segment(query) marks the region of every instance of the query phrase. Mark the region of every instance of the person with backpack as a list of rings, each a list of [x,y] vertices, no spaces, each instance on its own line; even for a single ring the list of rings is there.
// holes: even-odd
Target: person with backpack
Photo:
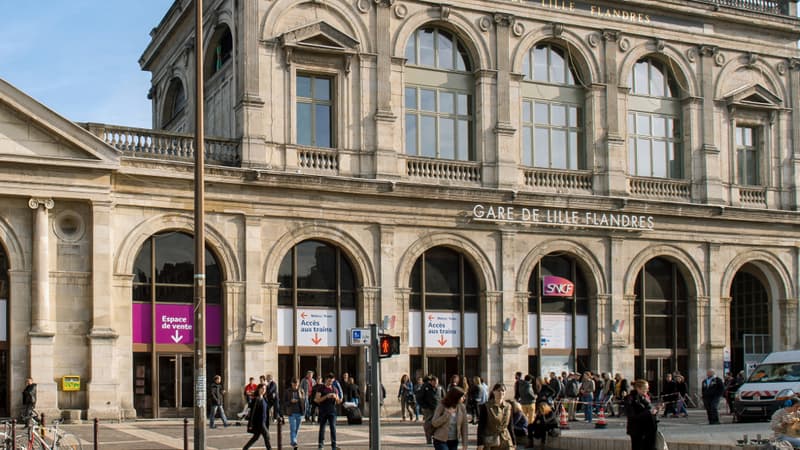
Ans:
[[[536,397],[532,382],[532,378],[528,373],[519,381],[518,386],[519,402],[526,417],[529,423],[533,423],[535,416],[534,404]]]
[[[576,416],[580,386],[580,382],[578,380],[578,374],[573,372],[574,373],[570,373],[565,384],[565,388],[564,395],[566,402],[568,413],[568,421],[577,421]]]

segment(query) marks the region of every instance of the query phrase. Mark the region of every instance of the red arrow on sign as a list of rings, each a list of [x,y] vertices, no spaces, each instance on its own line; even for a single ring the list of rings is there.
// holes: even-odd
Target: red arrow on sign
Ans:
[[[433,315],[431,314],[429,314],[428,319],[430,321],[434,320],[433,319]]]
[[[444,346],[447,342],[447,341],[442,334],[441,336],[440,334],[440,338],[437,342],[441,345],[439,346]]]
[[[323,339],[318,336],[318,333],[315,333],[314,338],[311,339],[312,342],[316,345],[318,345],[322,340]]]
[[[304,319],[308,316],[307,315],[305,312],[302,312],[300,315],[301,318]]]

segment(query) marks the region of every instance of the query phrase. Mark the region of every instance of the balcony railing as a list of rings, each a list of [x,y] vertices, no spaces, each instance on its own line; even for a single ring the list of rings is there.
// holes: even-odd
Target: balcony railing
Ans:
[[[711,3],[721,6],[773,14],[785,15],[789,14],[789,0],[711,0]]]
[[[138,128],[99,124],[84,124],[83,126],[102,139],[108,144],[129,156],[185,161],[194,161],[194,139],[193,135]],[[241,156],[238,142],[234,140],[229,140],[217,138],[205,138],[205,156],[207,164],[237,167],[241,165]]]
[[[760,187],[748,188],[739,186],[738,191],[739,189],[739,196],[740,204],[745,207],[756,208],[766,208],[767,204],[766,199],[766,192],[764,188]]]
[[[579,171],[546,169],[538,168],[523,168],[525,185],[536,189],[550,192],[565,193],[574,193],[591,194],[593,189],[593,176],[591,172],[583,170]]]
[[[413,157],[405,156],[406,172],[409,177],[423,181],[436,182],[442,182],[446,184],[456,184],[465,185],[480,184],[482,180],[481,171],[481,164],[477,162],[472,162]]]
[[[338,174],[339,168],[339,158],[337,152],[333,150],[309,149],[297,149],[298,168],[314,171],[324,172],[334,174]]]
[[[648,198],[653,199],[672,200],[691,201],[691,182],[687,180],[678,180],[659,178],[637,177],[628,177],[628,190],[631,196]]]

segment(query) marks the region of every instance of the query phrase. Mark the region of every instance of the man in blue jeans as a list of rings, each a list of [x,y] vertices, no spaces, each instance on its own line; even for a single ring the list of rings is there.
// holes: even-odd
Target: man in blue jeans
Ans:
[[[333,385],[334,375],[330,372],[325,378],[324,385],[316,391],[314,399],[318,406],[318,420],[319,424],[318,445],[318,449],[323,449],[324,443],[325,425],[329,423],[331,438],[331,449],[338,450],[336,442],[336,405],[342,401]]]
[[[224,403],[223,396],[225,392],[221,383],[221,375],[215,375],[213,382],[210,386],[211,407],[209,416],[210,428],[215,428],[214,420],[215,421],[216,412],[219,411],[224,427],[228,427],[229,426],[227,418],[224,411]]]

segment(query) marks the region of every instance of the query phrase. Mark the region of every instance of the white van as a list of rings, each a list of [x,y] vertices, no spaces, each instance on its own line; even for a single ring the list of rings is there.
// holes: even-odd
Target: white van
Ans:
[[[786,400],[796,395],[800,395],[800,350],[772,352],[758,365],[747,380],[737,390],[734,402],[734,421],[748,418],[769,420],[774,412],[781,407]]]

